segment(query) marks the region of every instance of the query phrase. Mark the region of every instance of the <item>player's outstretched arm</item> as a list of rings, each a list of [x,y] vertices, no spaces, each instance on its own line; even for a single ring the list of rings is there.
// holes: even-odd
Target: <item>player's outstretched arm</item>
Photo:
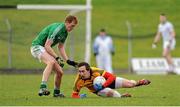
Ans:
[[[79,96],[79,93],[82,87],[81,86],[81,82],[78,82],[81,80],[79,76],[79,74],[77,74],[74,84],[73,91],[71,97],[74,98],[86,98],[87,97],[86,94],[80,94]]]
[[[160,39],[161,37],[161,33],[159,32],[158,31],[154,39],[152,46],[153,49],[157,47],[157,43]]]
[[[58,48],[61,55],[64,60],[67,61],[68,59],[67,55],[65,51],[64,44],[60,43],[59,42]]]
[[[60,43],[59,42],[58,48],[60,53],[63,58],[67,63],[68,64],[75,67],[79,64],[77,62],[73,61],[68,58],[64,48],[64,45]]]

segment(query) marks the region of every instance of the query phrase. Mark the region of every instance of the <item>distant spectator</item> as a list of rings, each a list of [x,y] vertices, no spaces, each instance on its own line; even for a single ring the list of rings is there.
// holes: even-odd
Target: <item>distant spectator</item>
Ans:
[[[105,29],[101,29],[99,35],[97,35],[97,37],[95,39],[93,48],[94,50],[94,56],[96,56],[97,67],[103,69],[104,69],[109,72],[112,73],[113,73],[112,64],[112,60],[111,55],[114,55],[114,49],[113,42],[110,36],[107,35]]]

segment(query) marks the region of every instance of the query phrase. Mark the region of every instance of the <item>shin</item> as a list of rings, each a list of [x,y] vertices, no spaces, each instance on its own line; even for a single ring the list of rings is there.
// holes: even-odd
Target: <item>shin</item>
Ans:
[[[63,73],[62,69],[57,62],[56,64],[55,62],[54,68],[55,72],[54,81],[54,89],[59,89],[61,84],[61,81]]]

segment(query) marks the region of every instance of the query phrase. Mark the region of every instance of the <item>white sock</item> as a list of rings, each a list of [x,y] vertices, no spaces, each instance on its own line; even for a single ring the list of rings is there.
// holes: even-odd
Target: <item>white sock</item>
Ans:
[[[175,67],[173,64],[170,64],[168,70],[168,72],[170,72],[174,71]]]
[[[113,96],[114,97],[121,97],[121,94],[115,90],[114,89]]]

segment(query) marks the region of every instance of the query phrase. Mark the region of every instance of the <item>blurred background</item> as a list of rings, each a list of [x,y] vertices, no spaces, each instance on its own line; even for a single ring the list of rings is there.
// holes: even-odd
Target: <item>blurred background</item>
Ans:
[[[154,37],[156,33],[159,22],[159,17],[160,13],[166,13],[169,21],[173,23],[177,36],[176,49],[172,52],[172,56],[179,57],[180,49],[179,44],[180,24],[179,20],[180,18],[180,14],[177,13],[180,11],[180,1],[178,0],[124,0],[92,0],[92,11],[91,21],[92,26],[91,53],[91,57],[90,61],[92,66],[96,65],[95,57],[93,56],[92,49],[92,44],[96,36],[101,28],[105,28],[108,35],[112,36],[115,48],[115,54],[112,58],[113,65],[113,69],[117,72],[121,70],[128,70],[128,34],[127,21],[130,23],[131,27],[132,36],[131,40],[132,44],[132,57],[161,57],[162,50],[161,41],[158,45],[158,49],[154,50],[151,47]],[[62,22],[69,12],[65,10],[28,10],[6,9],[0,9],[0,69],[43,69],[45,65],[41,64],[35,59],[31,56],[30,50],[31,42],[43,28],[49,24],[56,22]],[[66,42],[66,50],[71,59],[73,59],[76,61],[83,61],[85,56],[85,47],[86,43],[85,40],[86,36],[85,32],[86,22],[86,11],[82,11],[74,14],[79,18],[79,23],[73,32],[71,32]],[[61,5],[66,4],[79,5],[85,5],[87,1],[83,0],[18,0],[1,0],[0,5],[6,5],[29,4],[50,4]],[[9,57],[11,60],[11,67],[8,63],[8,52],[9,42],[13,43],[11,44],[12,53]],[[71,69],[67,64],[64,69]]]

